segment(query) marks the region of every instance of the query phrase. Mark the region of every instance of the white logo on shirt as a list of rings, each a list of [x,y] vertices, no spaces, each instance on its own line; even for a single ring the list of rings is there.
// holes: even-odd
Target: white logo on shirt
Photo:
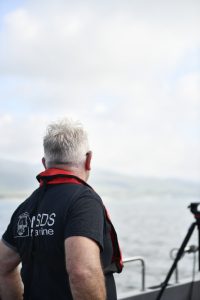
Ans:
[[[42,236],[49,236],[54,235],[54,229],[51,227],[54,225],[55,221],[56,214],[54,213],[49,214],[43,213],[38,213],[37,215],[30,217],[29,213],[27,212],[26,212],[20,215],[19,214],[17,225],[16,237],[21,237]]]
[[[29,236],[30,232],[30,228],[31,220],[29,216],[29,213],[25,212],[26,213],[21,214],[18,219],[17,228],[17,233],[19,236],[23,236],[24,237]]]

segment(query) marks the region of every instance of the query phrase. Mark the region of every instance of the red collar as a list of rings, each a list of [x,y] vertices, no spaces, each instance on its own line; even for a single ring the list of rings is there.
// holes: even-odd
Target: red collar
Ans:
[[[42,172],[36,177],[40,184],[41,187],[44,183],[49,184],[55,184],[70,183],[79,184],[83,184],[88,186],[88,184],[84,181],[72,173],[72,172],[61,169],[51,168],[50,169],[46,169],[46,170]]]

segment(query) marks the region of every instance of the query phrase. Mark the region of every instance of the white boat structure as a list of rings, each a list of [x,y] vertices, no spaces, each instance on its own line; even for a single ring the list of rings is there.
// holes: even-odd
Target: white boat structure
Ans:
[[[175,269],[175,282],[173,283],[170,282],[165,288],[162,293],[162,295],[160,294],[162,289],[163,285],[155,286],[146,288],[145,283],[145,268],[146,270],[144,258],[140,256],[130,257],[131,258],[124,259],[124,265],[128,264],[128,263],[140,261],[141,265],[141,290],[139,291],[127,292],[119,296],[118,300],[177,300],[200,300],[200,277],[195,279],[196,273],[195,275],[195,270],[193,270],[192,279],[188,280],[183,280],[180,284],[179,279],[178,265]],[[185,248],[185,253],[193,253],[194,265],[195,267],[196,257],[195,251],[196,252],[198,251],[198,247],[192,245],[192,246]],[[175,251],[178,249],[171,249],[171,255]]]
[[[190,281],[178,284],[171,285],[167,287],[163,294],[161,298],[161,300],[199,300],[200,298],[200,280],[196,280],[193,282]],[[128,293],[119,297],[119,300],[157,300],[160,290],[160,288],[156,288],[152,290],[150,289],[146,289],[145,291],[138,293]]]

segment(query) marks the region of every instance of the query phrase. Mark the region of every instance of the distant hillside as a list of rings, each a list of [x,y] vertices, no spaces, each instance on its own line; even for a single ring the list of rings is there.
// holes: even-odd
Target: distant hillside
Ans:
[[[42,170],[42,165],[29,164],[21,162],[13,162],[6,160],[0,160],[1,167],[0,170],[0,197],[25,194],[29,193],[31,190],[35,189],[38,185],[35,176]]]
[[[178,196],[191,196],[200,197],[200,183],[190,182],[181,180],[173,179],[140,178],[123,175],[107,171],[108,170],[92,170],[89,182],[100,194],[120,198],[124,197],[127,195],[132,196],[155,195],[159,195],[164,194]],[[44,169],[41,164],[32,164],[0,160],[1,167],[0,170],[0,198],[17,195],[27,195],[38,186],[35,176]]]
[[[98,190],[105,194],[113,196],[117,198],[122,197],[122,198],[127,195],[137,196],[152,195],[160,195],[164,194],[182,197],[186,197],[190,196],[199,197],[200,201],[200,182],[194,182],[177,179],[169,178],[163,178],[141,177],[133,177],[126,175],[118,174],[100,170],[94,172],[92,176],[91,181],[92,185]]]

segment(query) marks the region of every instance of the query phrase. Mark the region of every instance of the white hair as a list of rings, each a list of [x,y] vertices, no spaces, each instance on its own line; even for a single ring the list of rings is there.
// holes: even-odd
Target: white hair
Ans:
[[[55,164],[67,164],[73,167],[82,164],[85,160],[86,154],[89,150],[88,138],[86,132],[83,128],[81,123],[77,121],[74,121],[70,119],[63,119],[59,121],[48,125],[46,134],[43,140],[44,151],[44,155],[47,167],[49,167]]]

